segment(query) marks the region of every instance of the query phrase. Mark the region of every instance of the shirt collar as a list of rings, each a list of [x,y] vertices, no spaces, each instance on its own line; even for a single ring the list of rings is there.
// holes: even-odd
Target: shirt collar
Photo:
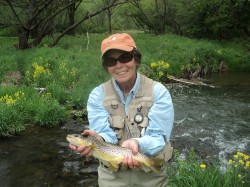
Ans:
[[[129,94],[129,95],[131,94],[133,98],[137,95],[139,89],[140,81],[140,74],[141,73],[137,72],[136,80],[134,85]],[[116,91],[117,91],[119,95],[122,95],[123,94],[120,88],[114,78],[112,76],[112,82]]]

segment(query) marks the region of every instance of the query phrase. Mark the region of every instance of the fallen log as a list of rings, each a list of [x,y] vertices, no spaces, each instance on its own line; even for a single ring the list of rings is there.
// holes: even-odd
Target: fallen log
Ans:
[[[190,80],[186,79],[176,78],[172,76],[169,76],[168,78],[173,81],[174,81],[186,84],[193,85],[206,86],[214,88],[215,86],[207,84],[197,79],[192,79]]]

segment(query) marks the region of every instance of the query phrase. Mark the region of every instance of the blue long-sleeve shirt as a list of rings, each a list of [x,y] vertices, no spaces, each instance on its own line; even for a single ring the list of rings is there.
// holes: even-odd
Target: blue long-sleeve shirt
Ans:
[[[149,123],[145,131],[145,135],[137,139],[139,143],[139,148],[141,152],[147,155],[155,155],[161,151],[166,143],[169,141],[171,133],[173,127],[174,115],[174,111],[172,101],[170,94],[166,88],[161,83],[157,82],[154,86],[154,104],[150,109],[148,115]],[[89,96],[87,106],[88,114],[89,126],[91,130],[95,130],[99,135],[103,137],[105,141],[110,143],[117,144],[118,140],[117,140],[115,132],[111,128],[108,120],[110,115],[108,111],[104,108],[103,104],[104,94],[104,90],[102,84],[92,90]],[[128,111],[128,108],[131,101],[136,95],[138,91],[140,83],[140,75],[141,74],[137,73],[137,78],[135,84],[129,94],[126,98],[114,79],[112,81],[114,85],[116,90],[120,97],[122,102],[125,106],[125,111],[127,115]]]

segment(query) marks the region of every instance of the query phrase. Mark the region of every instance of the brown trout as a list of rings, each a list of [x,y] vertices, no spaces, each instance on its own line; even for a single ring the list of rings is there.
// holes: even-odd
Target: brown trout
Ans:
[[[139,152],[135,155],[133,153],[131,149],[126,148],[113,144],[101,141],[91,136],[87,137],[79,134],[70,134],[65,138],[72,144],[78,146],[86,146],[91,147],[91,148],[93,152],[93,156],[101,161],[105,161],[109,162],[111,171],[117,171],[119,167],[118,163],[122,162],[125,156],[130,156],[141,164],[149,168],[155,172],[160,174],[161,173],[160,168],[161,168],[162,160],[158,158],[151,158]]]

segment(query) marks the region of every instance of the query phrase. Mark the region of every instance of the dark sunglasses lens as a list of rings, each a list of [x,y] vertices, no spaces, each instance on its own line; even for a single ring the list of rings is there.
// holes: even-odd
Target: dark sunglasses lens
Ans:
[[[106,66],[111,67],[116,65],[117,61],[117,59],[111,58],[107,58],[103,60],[105,61],[104,62]]]
[[[118,58],[119,62],[123,63],[127,63],[131,61],[133,57],[133,55],[129,53],[124,53],[126,54],[123,54]]]
[[[103,59],[103,61],[106,67],[111,67],[116,65],[118,60],[120,63],[127,63],[131,61],[133,57],[133,55],[129,53],[125,53],[123,54],[122,55],[117,58],[119,59],[111,58],[107,58]]]

